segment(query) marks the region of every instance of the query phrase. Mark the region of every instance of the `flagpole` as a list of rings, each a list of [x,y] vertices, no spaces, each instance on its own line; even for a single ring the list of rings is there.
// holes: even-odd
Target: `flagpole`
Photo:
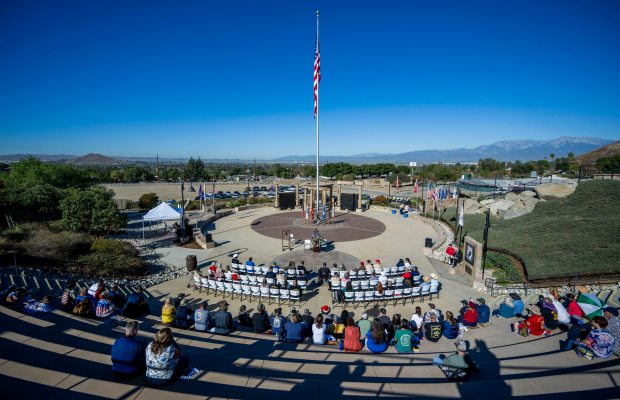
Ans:
[[[319,88],[320,78],[315,80],[316,88],[316,103],[317,108],[316,113],[316,172],[316,214],[315,214],[318,221],[319,215],[319,189],[320,185],[319,164]],[[319,10],[316,11],[317,36],[316,41],[317,39],[317,47],[318,57],[320,57],[319,38]],[[320,69],[320,63],[319,66]]]

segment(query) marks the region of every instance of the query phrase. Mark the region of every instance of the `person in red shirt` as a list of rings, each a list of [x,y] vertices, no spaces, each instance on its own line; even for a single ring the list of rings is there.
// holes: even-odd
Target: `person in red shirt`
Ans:
[[[463,314],[461,319],[463,320],[461,322],[464,326],[469,327],[476,327],[477,325],[478,314],[476,309],[476,305],[471,299],[468,303],[468,307]]]
[[[452,243],[447,247],[446,251],[446,255],[448,256],[449,265],[454,267],[455,263],[455,256],[456,250]]]
[[[565,296],[568,300],[567,309],[566,307],[568,314],[572,317],[576,317],[581,318],[585,317],[583,312],[577,303],[575,296],[571,293],[570,293]]]
[[[515,331],[519,332],[522,328],[527,327],[530,335],[540,336],[545,333],[544,320],[540,314],[540,310],[538,306],[534,305],[531,305],[527,308],[530,315],[525,321],[519,322],[514,322],[514,327]]]

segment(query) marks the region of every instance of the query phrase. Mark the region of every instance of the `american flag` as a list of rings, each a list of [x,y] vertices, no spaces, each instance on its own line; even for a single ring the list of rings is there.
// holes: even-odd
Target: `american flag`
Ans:
[[[317,31],[316,44],[315,52],[314,69],[314,118],[317,119],[318,109],[318,86],[321,79],[320,64],[320,53],[318,33]]]

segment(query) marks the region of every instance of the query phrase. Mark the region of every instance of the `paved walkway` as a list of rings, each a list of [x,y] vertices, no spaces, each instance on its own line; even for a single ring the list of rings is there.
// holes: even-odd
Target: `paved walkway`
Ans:
[[[560,333],[547,337],[524,338],[508,331],[509,321],[494,318],[491,326],[469,330],[463,337],[469,342],[473,358],[479,363],[481,370],[465,382],[448,381],[440,370],[431,364],[432,356],[454,351],[453,341],[444,339],[436,343],[423,342],[419,353],[408,355],[394,353],[393,347],[383,354],[339,352],[338,347],[277,343],[272,336],[237,331],[230,336],[220,336],[185,330],[174,329],[174,335],[194,366],[202,371],[195,380],[177,382],[165,388],[146,387],[142,378],[120,381],[110,373],[110,345],[123,333],[117,320],[101,321],[85,320],[60,311],[37,319],[0,306],[0,384],[4,398],[43,399],[211,399],[220,398],[245,399],[304,399],[354,397],[368,399],[380,396],[412,398],[521,399],[606,399],[619,397],[620,358],[590,361],[578,358],[573,352],[560,352],[558,342],[566,336]],[[372,239],[336,244],[336,249],[362,259],[379,258],[389,263],[408,254],[424,273],[438,272],[444,285],[440,299],[433,300],[441,310],[458,311],[458,299],[477,295],[459,276],[446,276],[444,266],[422,257],[423,238],[432,233],[430,227],[376,212],[365,214],[378,219],[388,227],[384,233]],[[222,246],[203,251],[174,248],[159,248],[169,262],[184,263],[186,254],[197,254],[201,265],[210,260],[228,262],[233,252],[242,252],[242,260],[250,256],[265,264],[282,253],[279,241],[262,236],[248,228],[251,221],[274,210],[253,210],[216,221],[214,237]],[[213,305],[219,298],[187,290],[188,276],[150,288],[150,292],[162,298],[183,291],[190,294],[194,301],[208,299]],[[159,327],[157,315],[141,318],[141,336],[150,339]],[[329,301],[329,295],[323,289],[302,305],[315,313],[319,306]],[[408,317],[416,303],[387,308],[389,313],[399,312]],[[236,298],[231,307],[233,312],[242,303]],[[353,309],[357,319],[363,309]]]

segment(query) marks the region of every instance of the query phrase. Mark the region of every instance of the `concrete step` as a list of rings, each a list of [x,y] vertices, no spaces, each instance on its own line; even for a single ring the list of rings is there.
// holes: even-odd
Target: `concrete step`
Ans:
[[[607,304],[610,306],[620,308],[620,297],[619,299],[620,291],[617,289],[613,289],[615,290],[610,291],[610,293],[607,300]]]

